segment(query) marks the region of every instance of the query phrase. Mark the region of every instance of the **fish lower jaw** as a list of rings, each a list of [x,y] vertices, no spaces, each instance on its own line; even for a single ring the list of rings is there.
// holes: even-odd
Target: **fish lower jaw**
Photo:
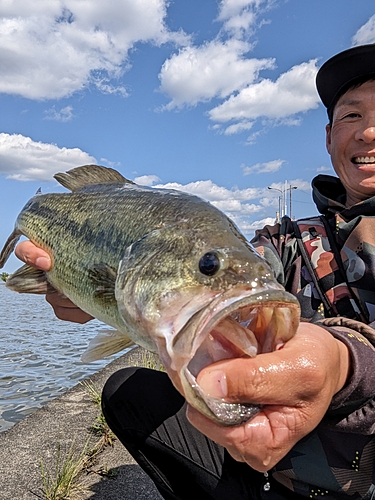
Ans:
[[[280,349],[295,334],[299,321],[299,309],[296,304],[286,305],[281,303],[274,302],[242,307],[221,318],[217,323],[210,321],[210,326],[207,330],[200,333],[201,342],[194,354],[188,362],[184,364],[182,375],[186,382],[185,387],[185,398],[200,411],[217,423],[227,426],[239,425],[254,417],[262,409],[259,405],[247,403],[237,404],[214,398],[205,392],[199,385],[197,381],[198,374],[206,367],[214,363],[225,360],[243,358],[253,358],[258,354]],[[192,394],[193,403],[189,399],[187,391]]]
[[[186,368],[185,375],[186,379],[195,394],[195,405],[193,402],[193,406],[212,420],[222,426],[234,426],[243,424],[252,418],[261,411],[262,407],[260,405],[248,404],[230,403],[224,400],[215,398],[205,393],[197,382],[195,377]]]

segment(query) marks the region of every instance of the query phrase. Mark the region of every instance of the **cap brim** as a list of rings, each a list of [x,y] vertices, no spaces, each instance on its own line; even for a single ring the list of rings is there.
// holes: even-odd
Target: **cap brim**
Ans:
[[[324,63],[317,73],[316,84],[319,95],[324,105],[329,109],[345,89],[357,80],[361,78],[375,76],[375,44],[357,46],[339,53]]]

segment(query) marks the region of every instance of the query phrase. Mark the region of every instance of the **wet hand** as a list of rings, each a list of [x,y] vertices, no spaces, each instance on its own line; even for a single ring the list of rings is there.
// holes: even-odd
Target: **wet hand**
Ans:
[[[55,314],[60,320],[70,321],[82,324],[87,322],[93,318],[93,317],[80,309],[66,297],[60,294],[55,290],[51,288],[46,295],[46,300],[53,308]],[[51,259],[47,252],[36,246],[31,241],[23,241],[16,246],[15,253],[18,258],[27,264],[38,269],[45,271],[49,271],[52,265]]]
[[[345,385],[350,369],[350,354],[345,345],[337,340],[327,331],[319,326],[307,323],[301,323],[295,336],[281,350],[266,354],[261,354],[253,358],[221,361],[203,369],[198,376],[198,382],[205,391],[215,397],[222,397],[231,402],[247,402],[265,405],[262,411],[247,423],[233,427],[223,427],[215,424],[192,407],[188,407],[187,415],[190,422],[209,438],[226,448],[234,459],[248,464],[255,469],[262,472],[269,470],[286,455],[295,444],[317,426],[326,412],[334,395]]]

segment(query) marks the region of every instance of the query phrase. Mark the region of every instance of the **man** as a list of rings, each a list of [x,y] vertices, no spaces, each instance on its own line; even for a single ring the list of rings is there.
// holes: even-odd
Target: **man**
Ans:
[[[118,372],[109,379],[103,391],[103,411],[110,426],[146,472],[150,475],[164,498],[169,499],[296,499],[321,497],[349,499],[372,498],[375,490],[373,473],[375,454],[373,431],[375,424],[375,349],[362,333],[375,317],[375,44],[353,48],[336,55],[322,66],[317,77],[317,88],[331,120],[326,129],[328,151],[338,177],[318,176],[313,182],[314,199],[322,215],[331,248],[324,249],[330,260],[328,266],[336,259],[339,266],[328,276],[335,300],[329,304],[330,288],[320,291],[319,276],[314,278],[314,266],[323,266],[323,258],[317,259],[313,267],[304,253],[297,227],[287,217],[281,224],[258,231],[253,241],[271,264],[279,281],[300,299],[303,320],[295,336],[281,350],[248,359],[225,360],[205,368],[198,376],[198,383],[211,395],[233,401],[263,404],[263,410],[248,423],[233,427],[220,427],[186,404],[164,373],[132,367]],[[17,255],[26,262],[47,270],[51,264],[48,256],[28,241],[17,246]],[[53,295],[48,297],[58,317],[83,322],[90,318],[64,298]],[[341,317],[321,323],[315,323],[322,315],[322,300],[326,316],[339,313]],[[334,296],[343,285],[350,295]],[[314,241],[316,231],[313,225],[309,228]]]

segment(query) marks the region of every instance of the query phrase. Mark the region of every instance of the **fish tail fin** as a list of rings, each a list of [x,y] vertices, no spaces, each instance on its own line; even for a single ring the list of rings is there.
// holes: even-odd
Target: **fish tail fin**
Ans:
[[[47,294],[48,284],[47,278],[45,272],[34,268],[28,265],[24,265],[8,277],[6,281],[6,287],[10,289],[19,293],[43,294]]]
[[[82,362],[87,363],[97,360],[102,359],[134,345],[134,342],[127,337],[122,333],[116,330],[101,330],[95,338],[91,340],[87,349],[81,357]]]
[[[89,185],[103,184],[126,183],[134,184],[134,182],[127,179],[118,172],[116,170],[102,166],[94,165],[84,165],[70,170],[65,173],[58,173],[53,177],[62,185],[73,192]]]
[[[11,234],[7,240],[0,254],[0,269],[4,266],[9,257],[14,250],[15,247],[22,233],[17,227]]]

